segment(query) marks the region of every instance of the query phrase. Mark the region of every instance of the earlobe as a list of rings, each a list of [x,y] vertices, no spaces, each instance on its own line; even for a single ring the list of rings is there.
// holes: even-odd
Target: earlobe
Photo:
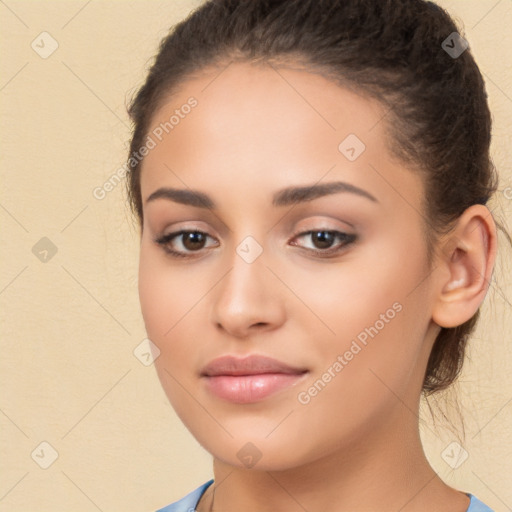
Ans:
[[[485,296],[489,285],[495,260],[496,246],[496,228],[490,211],[484,205],[473,205],[464,212],[458,220],[456,226],[443,242],[443,247],[437,261],[438,270],[437,275],[438,282],[432,317],[439,326],[449,328],[458,326],[470,319],[477,311]]]

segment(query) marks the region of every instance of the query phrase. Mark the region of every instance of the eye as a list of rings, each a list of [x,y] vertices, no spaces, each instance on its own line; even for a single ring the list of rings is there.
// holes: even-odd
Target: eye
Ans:
[[[208,238],[214,239],[206,233],[196,230],[183,230],[158,237],[153,241],[163,247],[164,251],[174,257],[193,257],[193,253],[200,253],[201,250],[206,248],[205,243]],[[325,257],[339,253],[347,246],[353,243],[358,237],[354,234],[349,234],[335,230],[319,229],[315,229],[295,235],[294,240],[306,237],[310,237],[314,244],[314,248],[306,248],[306,250],[321,257]],[[298,246],[300,245],[292,241],[291,245]],[[338,244],[332,245],[336,240],[338,240]]]
[[[319,229],[315,229],[297,235],[293,240],[305,237],[310,237],[314,245],[314,247],[307,250],[320,256],[328,256],[339,253],[347,246],[355,242],[358,235],[341,232],[336,230]],[[340,240],[337,244],[333,245],[336,240]],[[293,243],[291,245],[297,245],[299,244]]]
[[[182,230],[177,232],[167,234],[161,237],[157,237],[154,241],[158,244],[162,246],[165,251],[172,256],[181,257],[190,257],[191,253],[198,252],[205,248],[205,242],[207,238],[212,238],[206,233],[196,230]],[[173,246],[176,238],[179,243]]]

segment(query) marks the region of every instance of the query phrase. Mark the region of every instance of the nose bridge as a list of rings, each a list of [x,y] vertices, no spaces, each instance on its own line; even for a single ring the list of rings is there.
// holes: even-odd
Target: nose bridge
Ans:
[[[226,277],[227,281],[227,286],[232,294],[241,295],[239,299],[252,300],[259,298],[260,294],[264,294],[265,285],[268,280],[268,271],[265,265],[267,261],[267,256],[263,241],[259,241],[252,235],[245,235],[240,242],[235,245],[229,256],[229,266],[231,269],[229,273]],[[245,293],[250,294],[250,297],[244,297]],[[261,235],[257,238],[261,239]]]
[[[273,325],[282,320],[281,316],[283,312],[279,305],[272,273],[267,269],[268,259],[267,250],[264,246],[264,242],[256,239],[256,235],[261,239],[265,234],[251,235],[245,229],[245,233],[240,236],[234,235],[233,239],[241,239],[226,256],[226,262],[229,270],[220,283],[215,297],[214,310],[214,321],[232,334],[243,336],[248,334],[244,331],[252,325],[259,324]]]
[[[226,258],[226,263],[231,269],[229,276],[230,286],[234,285],[243,287],[248,286],[252,287],[251,281],[255,278],[265,281],[268,271],[264,265],[269,263],[269,232],[267,226],[261,222],[261,209],[253,205],[238,204],[235,211],[245,213],[233,219],[226,254],[222,256]]]

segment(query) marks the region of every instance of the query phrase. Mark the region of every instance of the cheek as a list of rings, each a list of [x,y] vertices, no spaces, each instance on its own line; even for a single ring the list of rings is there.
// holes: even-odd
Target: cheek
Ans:
[[[327,453],[332,449],[332,443],[341,436],[348,443],[352,437],[357,437],[381,422],[393,411],[406,407],[415,411],[415,402],[422,379],[421,373],[425,323],[422,318],[426,318],[424,303],[410,292],[420,273],[418,268],[388,265],[374,272],[368,266],[365,274],[357,278],[353,275],[340,273],[338,278],[323,281],[325,293],[311,293],[311,307],[336,334],[331,333],[314,318],[310,323],[311,338],[308,352],[315,368],[310,379],[295,392],[295,401],[300,424],[296,428],[322,429],[324,436],[319,448]],[[379,284],[375,285],[375,277],[379,275]]]
[[[146,327],[157,339],[163,337],[178,321],[181,316],[185,313],[184,308],[191,301],[194,294],[194,288],[197,294],[198,283],[196,279],[188,283],[183,277],[183,270],[176,266],[172,266],[161,249],[155,246],[148,240],[144,240],[141,246],[140,254],[138,284],[140,304]]]
[[[151,252],[142,247],[140,253],[138,286],[141,309],[142,314],[148,335],[152,341],[157,342],[160,337],[168,330],[171,324],[166,321],[166,315],[162,314],[167,310],[170,314],[173,309],[168,303],[165,291],[167,287],[162,275],[158,267],[151,256]],[[170,323],[170,315],[168,319]]]
[[[322,373],[334,363],[338,355],[346,354],[350,361],[344,374],[347,381],[344,385],[356,387],[366,380],[369,387],[376,378],[367,369],[374,368],[396,384],[407,380],[423,349],[425,332],[430,320],[428,292],[425,279],[429,274],[420,232],[411,239],[384,240],[355,254],[338,265],[317,266],[314,272],[301,272],[300,277],[289,274],[285,280],[298,283],[293,289],[312,313],[304,314],[300,323],[311,335],[311,353],[317,355],[320,363],[315,369],[315,373]],[[299,309],[294,316],[298,318]]]
[[[194,285],[183,278],[183,273],[176,269],[171,269],[154,248],[141,246],[139,269],[139,298],[147,336],[160,349],[160,355],[155,359],[154,366],[163,389],[175,410],[185,424],[187,420],[185,412],[190,409],[190,396],[183,391],[182,385],[190,378],[196,368],[197,346],[187,335],[187,327],[194,313],[193,308],[198,301],[197,295],[198,289],[194,290]]]
[[[293,283],[293,292],[301,299],[302,305],[292,297],[291,304],[296,304],[293,322],[300,318],[300,322],[308,326],[308,333],[316,329],[317,334],[314,338],[316,349],[323,346],[327,349],[331,347],[333,352],[343,347],[345,343],[376,324],[379,331],[389,330],[388,325],[400,323],[402,319],[396,313],[396,308],[409,309],[411,299],[417,299],[417,295],[411,293],[426,276],[424,267],[415,255],[405,256],[405,251],[397,251],[396,247],[387,251],[385,247],[381,247],[377,250],[360,251],[357,255],[338,264],[315,265],[300,271],[292,267],[288,270],[283,268],[281,274],[284,282]],[[301,308],[304,314],[300,313]]]
[[[212,285],[212,276],[205,275],[206,269],[195,268],[191,271],[184,266],[172,265],[162,254],[160,249],[142,245],[140,254],[138,288],[142,315],[148,337],[159,348],[161,355],[155,362],[156,367],[163,366],[176,376],[183,375],[197,367],[200,343],[198,337],[205,330],[197,327],[206,325],[204,305],[206,296]]]
[[[185,286],[179,270],[171,270],[159,253],[159,249],[148,247],[143,244],[140,253],[138,287],[141,310],[148,336],[159,348],[163,352],[168,348],[169,342],[174,338],[175,332],[180,328],[180,320],[193,305],[193,299],[188,295],[193,295],[193,285]]]

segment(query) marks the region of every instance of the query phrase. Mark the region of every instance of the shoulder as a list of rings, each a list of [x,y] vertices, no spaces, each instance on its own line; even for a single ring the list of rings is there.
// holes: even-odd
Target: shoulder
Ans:
[[[197,504],[199,500],[206,490],[215,480],[211,479],[194,490],[179,500],[157,510],[156,512],[194,512]]]
[[[481,501],[475,496],[469,493],[465,493],[470,497],[470,503],[468,508],[466,512],[494,512],[491,508]]]
[[[199,500],[206,490],[215,480],[211,479],[189,493],[179,500],[157,510],[156,512],[194,512],[197,504]],[[477,497],[470,493],[466,493],[470,499],[470,503],[466,512],[494,512],[491,508],[477,498]]]

